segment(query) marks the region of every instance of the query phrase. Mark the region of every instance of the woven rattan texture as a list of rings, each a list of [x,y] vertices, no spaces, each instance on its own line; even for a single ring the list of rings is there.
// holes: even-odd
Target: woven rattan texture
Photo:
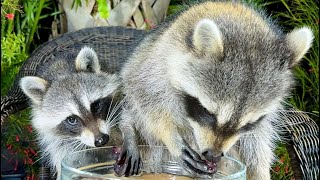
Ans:
[[[74,59],[82,47],[86,45],[94,49],[96,52],[100,61],[103,61],[101,69],[113,73],[119,71],[134,44],[138,42],[142,38],[145,33],[145,31],[133,29],[134,28],[112,27],[97,27],[80,30],[75,32],[67,33],[38,47],[24,63],[21,68],[16,78],[12,87],[8,92],[7,96],[1,97],[1,129],[6,118],[11,115],[28,107],[27,98],[23,93],[18,85],[20,78],[29,75],[37,75],[38,70],[47,62],[56,59],[51,57],[53,56],[65,59],[69,61]]]
[[[297,111],[292,109],[287,111],[283,114],[285,125],[284,124],[286,138],[288,138],[288,145],[289,153],[291,157],[292,161],[292,165],[296,179],[315,180],[319,178],[319,162],[320,164],[319,155],[319,128],[315,121],[311,119],[308,115],[303,112]]]

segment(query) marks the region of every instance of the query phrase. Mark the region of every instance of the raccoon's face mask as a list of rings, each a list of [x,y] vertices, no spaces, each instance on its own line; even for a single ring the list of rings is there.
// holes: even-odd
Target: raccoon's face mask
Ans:
[[[38,131],[42,133],[49,133],[62,138],[74,138],[89,146],[95,147],[103,145],[107,143],[109,138],[110,129],[117,121],[116,117],[119,113],[120,108],[119,101],[116,96],[118,85],[117,78],[110,75],[101,75],[97,76],[93,74],[76,74],[53,83],[42,94],[34,90],[33,92],[37,93],[37,97],[39,97],[39,101],[33,103],[33,117],[32,122],[35,128]],[[25,79],[30,81],[35,79],[39,82],[40,80],[35,77],[32,79]]]
[[[33,116],[32,123],[36,130],[41,134],[50,134],[57,138],[71,140],[80,140],[84,145],[95,147],[104,145],[108,142],[111,127],[116,123],[116,117],[119,112],[120,105],[115,106],[118,101],[115,97],[118,91],[120,81],[117,76],[101,72],[95,52],[89,48],[83,48],[80,52],[75,61],[76,72],[71,72],[62,77],[58,77],[50,83],[43,78],[32,76],[22,77],[20,85],[24,93],[31,99],[32,105],[32,112]]]
[[[262,126],[262,122],[276,112],[281,106],[280,102],[290,93],[290,89],[294,81],[291,69],[294,65],[298,63],[310,47],[313,39],[312,32],[307,28],[297,29],[286,35],[281,37],[275,35],[271,30],[262,36],[257,32],[244,36],[240,36],[238,32],[231,32],[226,30],[225,27],[219,27],[214,21],[207,19],[202,19],[195,27],[190,40],[191,44],[175,48],[175,52],[169,53],[175,61],[168,61],[168,77],[173,86],[185,95],[185,103],[186,111],[189,116],[189,121],[193,129],[198,146],[203,151],[207,151],[204,149],[214,149],[215,153],[227,150],[245,133],[253,130],[255,127]]]

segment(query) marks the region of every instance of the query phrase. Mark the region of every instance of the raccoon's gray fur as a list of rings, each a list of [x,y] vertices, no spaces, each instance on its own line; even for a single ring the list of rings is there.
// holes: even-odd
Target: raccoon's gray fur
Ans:
[[[177,158],[185,169],[195,176],[206,177],[211,177],[212,173],[203,159],[216,163],[222,153],[229,153],[240,158],[247,166],[248,179],[270,179],[270,167],[274,158],[273,150],[277,134],[272,122],[277,123],[279,110],[283,107],[281,102],[289,95],[294,81],[291,68],[298,63],[310,47],[313,39],[312,31],[306,27],[298,28],[287,34],[283,33],[274,23],[259,12],[243,4],[232,2],[214,2],[208,1],[191,7],[169,23],[161,26],[145,38],[135,50],[122,70],[121,76],[123,83],[126,105],[123,111],[120,127],[124,136],[123,152],[120,158],[125,159],[128,163],[118,170],[118,174],[132,175],[138,172],[137,167],[139,160],[139,154],[137,150],[137,138],[139,134],[149,144],[165,144],[172,155]],[[117,164],[122,166],[121,162]]]
[[[57,171],[57,178],[60,179],[61,163],[63,157],[68,153],[89,147],[96,147],[105,145],[110,140],[111,144],[121,143],[121,135],[116,130],[115,125],[120,104],[116,100],[119,93],[119,86],[120,82],[118,76],[114,74],[109,74],[100,70],[100,63],[94,50],[88,47],[83,47],[73,62],[69,62],[63,59],[57,57],[53,62],[45,66],[40,70],[39,77],[31,76],[22,77],[20,84],[23,91],[31,100],[32,114],[32,125],[36,130],[41,150],[42,156],[47,160],[54,171]]]

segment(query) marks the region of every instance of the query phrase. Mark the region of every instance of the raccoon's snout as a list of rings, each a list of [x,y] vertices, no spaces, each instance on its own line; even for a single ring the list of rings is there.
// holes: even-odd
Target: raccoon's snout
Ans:
[[[109,140],[109,136],[105,134],[102,134],[102,136],[95,139],[95,145],[96,147],[100,147],[106,144]]]
[[[204,152],[201,154],[205,157],[207,161],[214,162],[218,162],[220,161],[222,156],[223,156],[223,153],[214,153],[213,151],[209,150]]]

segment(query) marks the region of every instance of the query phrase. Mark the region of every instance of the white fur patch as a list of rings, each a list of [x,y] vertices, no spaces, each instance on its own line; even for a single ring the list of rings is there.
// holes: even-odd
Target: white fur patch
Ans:
[[[95,147],[94,142],[95,144],[95,141],[94,134],[90,131],[86,129],[85,128],[82,132],[80,137],[78,138],[80,141],[88,146],[93,147]]]
[[[198,97],[199,100],[202,106],[206,108],[209,112],[213,114],[217,114],[218,103],[217,105],[217,103],[213,101],[205,95],[202,92],[201,94],[199,90],[197,96],[194,97]]]
[[[101,72],[100,67],[99,61],[96,53],[92,48],[88,47],[83,47],[80,51],[76,58],[75,62],[76,66],[76,69],[79,71],[87,71],[88,69],[87,65],[88,66],[90,63],[92,66],[92,68],[95,73],[99,73]]]
[[[188,61],[192,58],[192,54],[191,53],[183,54],[179,52],[182,52],[178,50],[176,51],[168,54],[168,59],[171,59],[167,62],[169,69],[168,74],[168,78],[172,81],[170,81],[172,85],[176,88],[180,90],[183,90],[192,96],[196,95],[195,94],[195,88],[193,84],[191,82],[190,76],[189,76],[185,73],[188,72],[189,67],[188,65]]]
[[[222,36],[220,31],[215,22],[209,19],[202,19],[196,26],[194,31],[193,40],[194,46],[200,51],[212,53],[216,55],[221,55],[223,52],[223,47]]]
[[[99,121],[98,125],[99,127],[99,131],[104,134],[108,134],[109,133],[108,130],[107,124],[105,120],[97,120]]]
[[[40,104],[47,86],[47,81],[41,78],[33,76],[27,76],[20,79],[20,86],[22,90],[34,103],[38,105]]]
[[[88,94],[82,94],[81,99],[81,101],[85,108],[89,111],[90,111],[91,107],[90,108],[91,102],[89,100],[88,96],[86,95]]]
[[[70,102],[66,103],[66,104],[70,112],[70,115],[74,114],[80,117],[81,117],[81,114],[77,107],[79,107],[77,105],[73,104]]]
[[[290,47],[294,52],[295,54],[295,58],[293,62],[293,65],[298,63],[307,52],[311,46],[314,38],[312,31],[309,28],[305,27],[301,27],[303,28],[293,30],[292,32],[287,35],[287,40]]]
[[[253,110],[249,111],[244,115],[242,117],[240,120],[240,122],[238,128],[240,128],[245,125],[249,123],[253,123],[259,119],[262,116],[267,114],[276,112],[281,106],[280,101],[279,99],[275,99],[275,100],[268,104],[267,106],[258,108]]]
[[[224,124],[229,121],[233,112],[234,112],[234,108],[232,104],[230,103],[223,103],[220,105],[219,106],[217,110],[217,121],[219,126],[220,126]]]

